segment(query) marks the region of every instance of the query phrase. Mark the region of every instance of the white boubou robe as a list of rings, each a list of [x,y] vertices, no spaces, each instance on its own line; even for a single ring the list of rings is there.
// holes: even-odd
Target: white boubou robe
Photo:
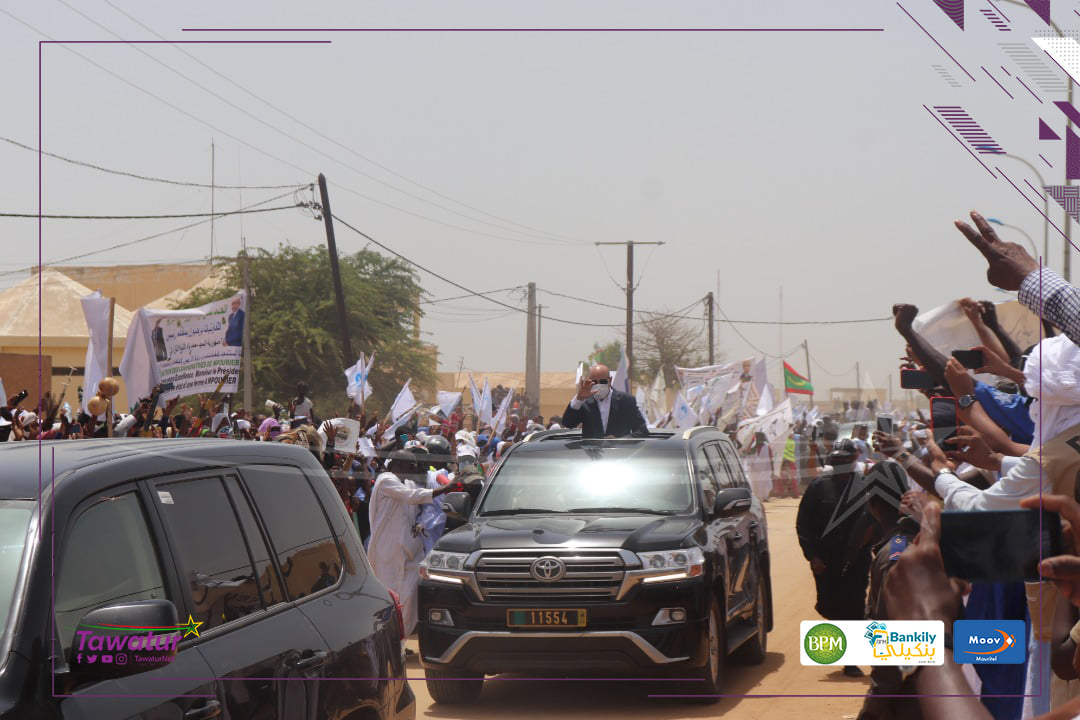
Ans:
[[[418,488],[409,480],[401,481],[394,473],[384,472],[376,478],[369,506],[371,533],[368,556],[376,577],[399,596],[402,607],[406,635],[411,635],[417,623],[419,565],[424,557],[423,538],[413,534],[413,527],[417,522],[418,506],[432,502],[432,489]]]

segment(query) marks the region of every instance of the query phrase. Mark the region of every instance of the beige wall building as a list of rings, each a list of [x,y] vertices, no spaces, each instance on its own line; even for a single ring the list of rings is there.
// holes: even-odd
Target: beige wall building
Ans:
[[[91,290],[100,290],[105,297],[114,297],[118,305],[134,311],[165,295],[178,291],[187,291],[211,275],[212,266],[206,263],[193,264],[160,264],[126,265],[104,267],[52,266],[49,269],[63,274]]]

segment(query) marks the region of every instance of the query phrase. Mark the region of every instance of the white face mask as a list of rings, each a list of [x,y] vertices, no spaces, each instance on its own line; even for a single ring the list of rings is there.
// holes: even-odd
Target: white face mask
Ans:
[[[592,393],[599,400],[605,400],[611,391],[610,384],[597,384],[593,386]]]

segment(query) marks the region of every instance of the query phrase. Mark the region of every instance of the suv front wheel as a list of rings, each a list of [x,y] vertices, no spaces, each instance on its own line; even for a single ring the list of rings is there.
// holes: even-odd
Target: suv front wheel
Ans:
[[[484,675],[480,673],[473,673],[451,667],[444,669],[425,668],[425,677],[428,690],[435,702],[446,704],[464,704],[474,702],[479,697],[483,686]]]
[[[720,604],[714,595],[711,601],[707,629],[707,662],[698,672],[702,682],[693,682],[687,692],[702,696],[696,699],[705,704],[712,704],[718,702],[723,682],[727,650],[726,645],[726,631],[723,612]]]

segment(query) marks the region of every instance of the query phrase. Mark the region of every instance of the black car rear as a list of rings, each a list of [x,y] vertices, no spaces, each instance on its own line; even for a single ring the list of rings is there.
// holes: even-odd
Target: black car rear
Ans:
[[[712,696],[720,691],[725,658],[732,652],[751,662],[763,661],[772,616],[766,522],[760,502],[752,496],[730,441],[713,427],[653,434],[644,438],[585,440],[576,432],[541,433],[510,449],[473,508],[467,494],[448,494],[443,506],[469,522],[441,538],[422,566],[420,596],[420,651],[432,695],[439,702],[467,702],[479,695],[484,675],[505,672],[574,672],[598,678],[619,674],[664,674],[696,680],[691,691]]]
[[[7,594],[0,601],[0,717],[24,718],[245,717],[272,718],[413,718],[416,702],[406,682],[400,619],[396,602],[372,574],[358,537],[328,477],[309,452],[294,446],[221,440],[114,439],[43,443],[40,455],[37,443],[0,446],[0,581]]]

